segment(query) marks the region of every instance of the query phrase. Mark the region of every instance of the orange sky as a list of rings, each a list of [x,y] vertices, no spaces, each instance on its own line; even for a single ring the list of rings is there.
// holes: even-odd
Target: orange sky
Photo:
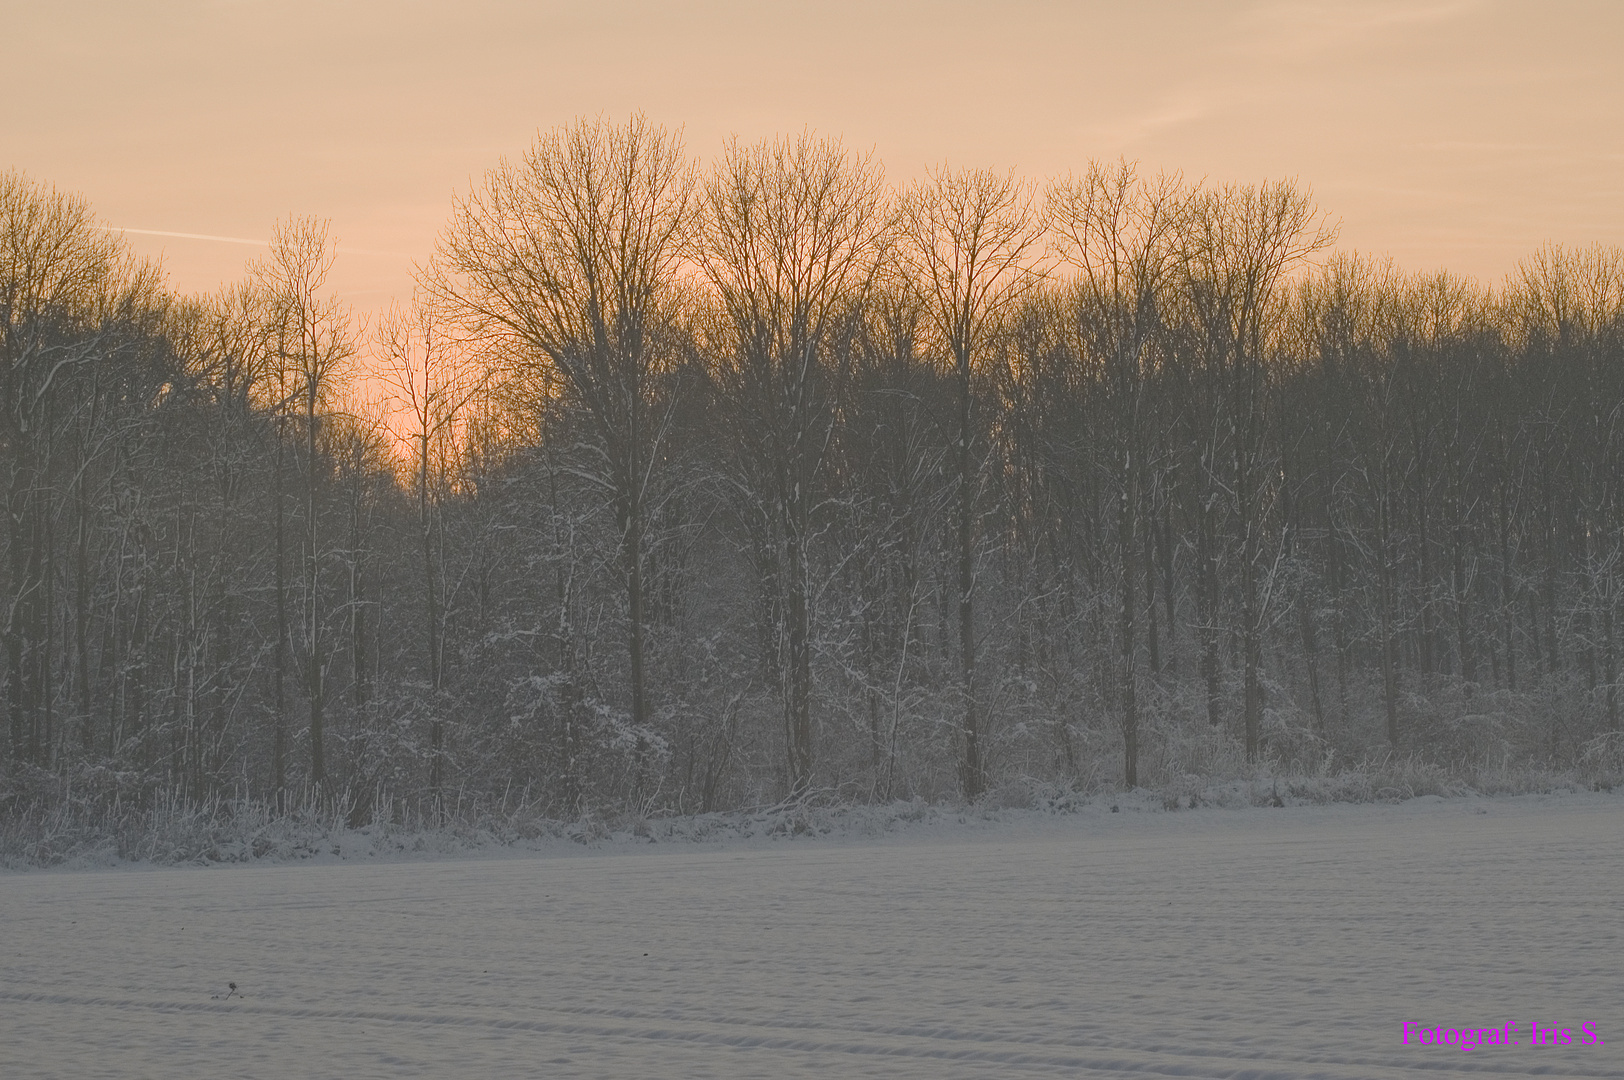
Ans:
[[[1350,2],[886,2],[595,2],[352,0],[134,0],[37,4],[6,0],[7,58],[0,66],[0,163],[86,195],[109,223],[134,229],[262,240],[288,212],[327,216],[343,246],[332,282],[363,311],[409,295],[412,260],[426,258],[456,192],[547,128],[580,114],[645,112],[661,123],[684,126],[690,152],[709,159],[731,132],[746,140],[811,127],[878,153],[893,180],[906,181],[936,161],[1009,166],[1043,177],[1117,155],[1220,180],[1297,176],[1343,224],[1342,246],[1393,255],[1407,269],[1448,268],[1496,281],[1543,241],[1624,243],[1624,4],[1613,0]],[[202,291],[239,276],[252,245],[131,233],[137,250],[163,256],[175,289]]]

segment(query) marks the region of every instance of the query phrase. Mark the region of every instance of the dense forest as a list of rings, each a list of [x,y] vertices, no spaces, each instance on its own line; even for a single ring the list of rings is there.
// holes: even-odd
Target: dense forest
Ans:
[[[359,824],[525,804],[553,816],[708,812],[796,799],[973,799],[1023,776],[1083,787],[1170,787],[1208,776],[1319,775],[1398,754],[1445,768],[1615,769],[1619,762],[1624,510],[1624,251],[1547,246],[1496,286],[1334,250],[1335,230],[1297,183],[1201,184],[1108,162],[1041,185],[1004,172],[942,167],[899,189],[871,158],[811,134],[729,146],[702,170],[670,132],[636,119],[579,122],[546,134],[456,201],[411,305],[362,320],[324,290],[335,247],[320,221],[288,219],[240,283],[211,296],[177,296],[75,197],[16,171],[0,176],[0,635],[0,816],[70,792],[101,803],[320,800]]]

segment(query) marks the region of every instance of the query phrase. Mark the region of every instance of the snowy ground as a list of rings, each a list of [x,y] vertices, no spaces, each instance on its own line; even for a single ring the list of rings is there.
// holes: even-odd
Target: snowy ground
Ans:
[[[655,846],[581,854],[199,869],[0,874],[0,1077],[1020,1077],[1389,1077],[1464,1072],[1494,1075],[1624,1076],[1624,799],[1605,795],[1414,801],[1400,805],[1111,814],[1101,811],[956,830],[939,826],[873,842],[788,841],[721,848]],[[1518,1023],[1521,1045],[1473,1051],[1399,1044],[1403,1020],[1462,1029]],[[1528,1046],[1529,1022],[1572,1029],[1574,1046]],[[1606,1045],[1582,1046],[1582,1023],[1591,1023]]]

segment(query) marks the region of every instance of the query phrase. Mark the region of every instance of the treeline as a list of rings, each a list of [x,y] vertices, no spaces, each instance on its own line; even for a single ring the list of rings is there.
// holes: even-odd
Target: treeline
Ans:
[[[242,283],[208,298],[178,298],[76,199],[13,172],[0,179],[0,459],[6,511],[0,574],[7,805],[45,777],[124,798],[309,795],[370,815],[523,799],[554,814],[719,810],[823,791],[848,801],[978,794],[1018,776],[1147,786],[1260,764],[1312,774],[1392,750],[1447,764],[1561,765],[1618,756],[1624,253],[1546,247],[1497,289],[1330,250],[1335,232],[1295,184],[1210,185],[1103,164],[1040,188],[1010,174],[944,167],[896,191],[872,159],[811,135],[729,146],[709,172],[691,165],[676,138],[637,117],[623,126],[586,120],[548,134],[459,200],[420,281],[419,304],[363,324],[323,292],[334,249],[319,222],[287,221]]]

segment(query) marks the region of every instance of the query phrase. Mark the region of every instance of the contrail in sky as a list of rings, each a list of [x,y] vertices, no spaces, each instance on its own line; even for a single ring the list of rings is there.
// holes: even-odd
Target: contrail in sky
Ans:
[[[268,246],[268,241],[233,237],[124,227],[108,226],[106,231],[116,231],[126,233],[233,243],[261,246]]]
[[[251,245],[264,247],[269,246],[269,241],[263,240],[183,232],[156,230],[128,227],[105,226],[106,230],[132,234],[180,238]],[[335,249],[338,253],[410,258],[414,257],[406,253],[339,247]]]

